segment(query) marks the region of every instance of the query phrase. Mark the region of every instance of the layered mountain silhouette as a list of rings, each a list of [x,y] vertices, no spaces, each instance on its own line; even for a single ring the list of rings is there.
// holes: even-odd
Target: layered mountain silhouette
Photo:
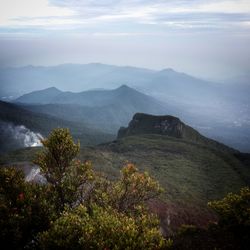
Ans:
[[[35,104],[47,104],[53,102],[57,97],[58,96],[63,93],[63,92],[58,89],[54,87],[51,87],[46,89],[32,92],[27,94],[25,94],[17,99],[16,100],[17,102]]]
[[[85,91],[77,93],[69,92],[63,92],[53,88],[33,92],[22,96],[15,101],[26,105],[22,107],[31,111],[43,113],[55,116],[62,119],[85,123],[102,130],[114,133],[116,133],[120,126],[127,124],[133,115],[138,112],[142,112],[156,114],[172,113],[175,107],[168,106],[161,102],[153,98],[125,85],[123,85],[118,88],[111,90],[99,90]]]
[[[249,100],[250,87],[248,79],[248,76],[234,79],[224,83],[216,83],[199,78],[167,68],[159,71],[127,66],[116,66],[97,63],[89,64],[65,64],[45,67],[39,66],[29,66],[13,68],[4,68],[0,69],[0,99],[6,101],[10,100],[12,101],[17,97],[32,91],[53,86],[58,89],[65,91],[73,91],[62,95],[60,101],[59,96],[56,103],[61,105],[63,98],[72,106],[72,94],[91,89],[115,89],[122,85],[127,85],[137,90],[153,97],[165,104],[167,108],[163,113],[145,109],[141,110],[135,109],[134,112],[143,112],[157,114],[170,114],[179,117],[190,124],[204,134],[208,136],[246,152],[250,151],[250,132],[249,121],[250,117]],[[93,103],[95,110],[83,113],[95,117],[94,112],[99,114],[101,119],[94,119],[98,127],[106,120],[114,120],[115,126],[111,125],[110,131],[116,130],[121,126],[126,124],[129,120],[125,114],[126,119],[116,117],[114,113],[118,113],[117,108],[110,105],[106,113],[106,107],[100,112]],[[40,100],[41,104],[51,103],[58,91],[54,89],[53,93],[48,94],[44,101]],[[91,105],[91,102],[79,100],[81,95],[75,96],[78,104],[85,105]],[[40,92],[35,102],[38,103]],[[104,125],[103,128],[107,129],[110,126]],[[58,109],[58,107],[53,107],[52,110]],[[63,120],[67,115],[63,111],[64,115]],[[96,102],[100,106],[102,102]],[[74,110],[79,109],[75,106]],[[59,106],[59,109],[65,109]],[[106,114],[109,114],[107,119]],[[124,112],[122,108],[121,113]]]

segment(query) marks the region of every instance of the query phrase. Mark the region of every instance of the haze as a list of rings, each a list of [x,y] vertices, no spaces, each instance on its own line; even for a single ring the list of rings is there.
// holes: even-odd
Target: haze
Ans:
[[[52,65],[64,63],[83,63],[98,62],[119,65],[129,65],[157,69],[170,68],[204,78],[219,80],[234,76],[245,75],[250,71],[250,0],[225,1],[181,0],[164,1],[160,0],[139,0],[135,1],[93,0],[78,1],[74,0],[22,0],[24,1],[14,0],[5,1],[1,0],[0,17],[0,67],[31,65]]]

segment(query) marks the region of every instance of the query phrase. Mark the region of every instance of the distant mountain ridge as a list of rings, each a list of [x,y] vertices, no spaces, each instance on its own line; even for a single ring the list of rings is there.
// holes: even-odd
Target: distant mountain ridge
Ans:
[[[63,92],[58,89],[54,87],[52,87],[42,90],[34,91],[30,93],[25,94],[15,100],[18,102],[21,102],[33,104],[33,103],[46,104],[51,102],[52,101]]]
[[[146,85],[148,88],[155,87],[155,83],[164,83],[164,85],[178,82],[181,84],[191,80],[202,83],[206,81],[172,70],[168,68],[160,71],[148,69],[129,66],[117,66],[98,63],[91,63],[89,64],[64,64],[53,66],[30,66],[15,68],[0,68],[0,82],[4,83],[0,87],[0,93],[3,95],[22,95],[28,92],[35,91],[42,88],[40,87],[47,88],[54,86],[60,89],[77,92],[84,90],[99,88],[111,89],[116,88],[123,84],[143,89]]]
[[[113,105],[113,104],[117,105],[117,103],[129,104],[129,101],[133,102],[137,99],[137,104],[141,104],[141,102],[148,103],[150,100],[151,106],[153,102],[154,103],[158,103],[160,106],[160,102],[155,99],[136,90],[126,85],[122,85],[117,88],[109,90],[106,89],[102,90],[91,90],[79,92],[62,91],[54,87],[52,87],[42,90],[36,91],[23,95],[14,101],[18,103],[35,104],[73,104],[91,107],[104,106]]]
[[[99,90],[85,91],[77,93],[69,92],[61,92],[53,98],[48,99],[46,96],[43,100],[37,98],[37,92],[33,92],[20,97],[16,101],[18,104],[22,103],[24,108],[36,112],[43,113],[55,116],[61,119],[79,122],[84,122],[99,129],[114,133],[122,126],[128,123],[133,115],[138,112],[157,114],[171,113],[174,109],[174,107],[168,106],[153,98],[125,85],[123,85],[118,88],[111,90]],[[39,97],[44,96],[43,93],[47,93],[50,89],[45,89],[43,92],[39,91]]]

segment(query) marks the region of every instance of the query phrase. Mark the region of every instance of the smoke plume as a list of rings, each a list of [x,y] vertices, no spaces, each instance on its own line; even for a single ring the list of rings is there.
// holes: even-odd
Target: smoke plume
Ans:
[[[42,141],[43,137],[40,133],[36,133],[27,128],[23,125],[13,125],[15,124],[0,121],[0,151],[5,151],[26,147],[35,147],[42,146],[41,139]]]

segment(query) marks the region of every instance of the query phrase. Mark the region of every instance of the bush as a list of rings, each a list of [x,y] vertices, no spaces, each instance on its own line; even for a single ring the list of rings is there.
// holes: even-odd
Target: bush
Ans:
[[[53,215],[53,212],[48,202],[46,202],[45,196],[47,187],[25,182],[23,173],[13,168],[0,168],[0,237],[1,245],[7,249],[23,249],[23,247],[29,245],[34,240],[37,233],[48,228],[51,219]]]
[[[143,213],[141,213],[138,217],[133,218],[117,211],[110,207],[108,208],[104,208],[94,205],[91,207],[91,211],[82,205],[81,205],[73,210],[65,211],[61,217],[56,220],[48,231],[41,234],[40,237],[40,241],[42,249],[161,249],[164,245],[164,240],[158,228],[158,221],[155,216]]]

